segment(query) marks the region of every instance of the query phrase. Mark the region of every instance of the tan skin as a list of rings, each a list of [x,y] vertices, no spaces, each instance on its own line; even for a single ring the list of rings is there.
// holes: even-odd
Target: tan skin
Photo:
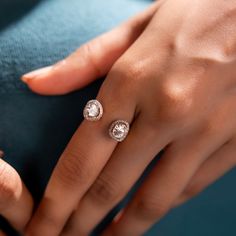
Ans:
[[[98,78],[108,74],[96,98],[103,104],[105,112],[103,118],[97,122],[84,121],[77,130],[61,157],[53,172],[40,205],[28,227],[27,234],[32,236],[41,235],[47,236],[66,235],[88,235],[96,225],[125,195],[157,153],[165,148],[162,158],[152,171],[129,204],[104,232],[105,236],[140,236],[171,209],[193,197],[225,173],[236,166],[236,69],[236,1],[208,0],[165,0],[155,3],[152,7],[123,25],[83,46],[65,60],[51,67],[25,75],[23,79],[33,91],[46,95],[65,94],[78,89]],[[125,119],[131,123],[131,130],[125,141],[118,143],[108,137],[107,130],[111,122],[117,119]]]
[[[33,205],[33,201],[31,196],[29,192],[23,183],[19,175],[16,170],[3,160],[4,154],[0,149],[0,215],[6,218],[11,225],[19,232],[24,232],[26,226],[30,219],[32,215]],[[5,236],[4,232],[0,231],[0,236]]]

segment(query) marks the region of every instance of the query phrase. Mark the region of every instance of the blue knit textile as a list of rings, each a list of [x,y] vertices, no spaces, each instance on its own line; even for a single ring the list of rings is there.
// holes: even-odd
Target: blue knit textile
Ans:
[[[82,110],[87,100],[95,97],[100,86],[101,80],[79,91],[66,96],[52,97],[42,97],[31,93],[19,79],[22,74],[37,68],[51,64],[61,59],[77,48],[83,43],[120,23],[148,6],[152,2],[148,0],[44,0],[1,0],[0,5],[0,109],[1,113],[0,120],[0,146],[6,153],[6,160],[14,166],[19,172],[37,201],[41,197],[52,170],[55,165],[60,154],[76,128],[82,120]],[[194,200],[173,211],[159,223],[154,226],[146,235],[150,236],[209,236],[236,235],[236,190],[235,186],[236,176],[235,169]],[[0,221],[0,226],[6,230],[6,224]],[[15,234],[8,228],[9,235]]]

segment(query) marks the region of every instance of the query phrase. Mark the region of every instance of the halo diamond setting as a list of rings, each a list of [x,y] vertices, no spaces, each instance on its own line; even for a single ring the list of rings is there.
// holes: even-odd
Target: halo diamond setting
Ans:
[[[109,132],[110,137],[115,140],[119,142],[121,142],[125,139],[128,134],[129,130],[129,123],[127,121],[121,120],[117,120],[113,122],[110,127]]]
[[[85,119],[91,121],[96,121],[100,119],[102,117],[103,113],[103,108],[101,104],[98,100],[89,100],[84,109],[83,114]]]

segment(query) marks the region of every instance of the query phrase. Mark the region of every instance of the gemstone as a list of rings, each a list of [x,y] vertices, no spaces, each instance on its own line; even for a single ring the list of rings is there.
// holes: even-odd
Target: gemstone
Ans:
[[[116,120],[118,121],[113,122],[110,128],[109,133],[111,137],[115,140],[119,142],[123,141],[126,137],[129,131],[129,123],[125,121],[121,120]]]
[[[97,117],[99,113],[99,108],[94,104],[89,104],[87,108],[87,112],[89,117]]]
[[[84,109],[83,115],[84,113],[84,118],[88,120],[93,121],[99,120],[102,116],[103,112],[103,110],[102,106],[100,102],[96,100],[90,100],[86,105]]]

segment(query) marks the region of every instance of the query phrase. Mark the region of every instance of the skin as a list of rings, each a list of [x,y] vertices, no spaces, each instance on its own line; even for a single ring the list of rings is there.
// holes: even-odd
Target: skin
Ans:
[[[16,170],[3,160],[4,153],[0,149],[0,214],[7,219],[10,224],[19,232],[23,232],[32,215],[33,203],[32,197],[26,188]],[[0,231],[0,236],[5,236],[4,232]]]
[[[107,77],[98,94],[97,98],[103,105],[105,113],[100,121],[96,122],[83,121],[67,146],[54,170],[41,203],[27,229],[27,235],[35,236],[39,235],[50,236],[62,235],[66,236],[79,235],[87,235],[106,214],[114,206],[122,199],[157,153],[164,149],[164,155],[148,176],[130,203],[105,231],[104,236],[135,236],[141,235],[164,216],[170,209],[179,205],[196,195],[235,166],[236,162],[236,78],[236,1],[208,0],[164,0],[156,3],[144,12],[117,28],[84,45],[66,59],[53,66],[25,75],[22,79],[35,92],[45,95],[62,95],[78,89],[107,74]],[[125,119],[131,123],[131,130],[124,142],[118,143],[108,137],[107,131],[110,123],[117,119]]]

